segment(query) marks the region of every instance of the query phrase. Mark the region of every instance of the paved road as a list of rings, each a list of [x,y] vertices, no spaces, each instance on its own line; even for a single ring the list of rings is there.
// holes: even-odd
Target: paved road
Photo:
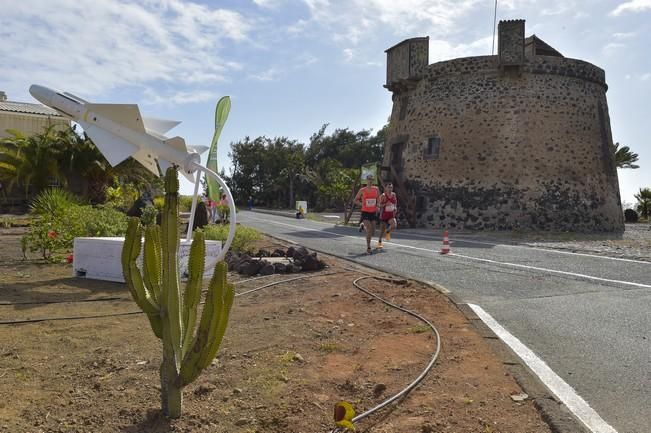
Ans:
[[[369,256],[365,254],[365,241],[355,228],[342,227],[306,220],[297,220],[281,216],[244,211],[238,214],[239,221],[277,237],[293,241],[310,248],[337,255],[365,264],[380,266],[389,271],[440,284],[466,302],[479,305],[501,325],[534,352],[561,378],[570,385],[606,423],[593,423],[594,432],[612,432],[608,424],[619,433],[651,433],[651,427],[651,263],[586,255],[475,240],[460,235],[451,239],[453,255],[443,256],[439,254],[441,238],[422,230],[399,230],[385,246],[383,252]]]

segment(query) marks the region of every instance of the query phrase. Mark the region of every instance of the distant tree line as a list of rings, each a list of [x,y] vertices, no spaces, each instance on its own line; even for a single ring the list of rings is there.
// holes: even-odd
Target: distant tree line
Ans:
[[[352,187],[359,177],[361,164],[382,161],[387,125],[375,133],[370,130],[355,131],[348,129],[336,129],[330,134],[325,133],[328,125],[326,124],[311,136],[308,144],[284,137],[269,138],[264,136],[255,138],[246,137],[242,140],[231,144],[231,156],[233,167],[231,177],[226,179],[238,204],[245,204],[249,197],[253,197],[254,204],[269,207],[294,207],[295,200],[307,200],[310,207],[317,209],[342,209],[351,193]]]

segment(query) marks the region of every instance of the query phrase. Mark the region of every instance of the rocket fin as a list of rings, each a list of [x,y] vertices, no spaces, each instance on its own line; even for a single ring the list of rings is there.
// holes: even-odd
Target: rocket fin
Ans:
[[[168,160],[162,159],[158,159],[158,164],[160,167],[162,173],[166,173],[167,169],[172,165]]]
[[[163,135],[167,132],[175,127],[181,123],[180,121],[171,120],[154,118],[149,118],[145,117],[143,120],[145,128],[149,132],[154,132],[158,134]]]
[[[161,176],[156,161],[151,153],[148,149],[142,149],[132,155],[133,158],[144,166],[144,167],[157,176]]]
[[[76,122],[82,127],[84,131],[91,139],[112,166],[115,166],[133,154],[138,150],[137,146],[101,128],[83,121]]]
[[[138,132],[145,133],[145,128],[138,106],[135,104],[86,104],[86,107],[89,111],[107,118],[120,125],[134,130]]]
[[[190,145],[186,147],[191,151],[194,151],[201,155],[209,149],[209,147],[200,145],[192,146],[194,145]]]
[[[185,142],[183,138],[178,136],[169,139],[165,141],[166,144],[173,148],[182,152],[187,153],[187,148]]]

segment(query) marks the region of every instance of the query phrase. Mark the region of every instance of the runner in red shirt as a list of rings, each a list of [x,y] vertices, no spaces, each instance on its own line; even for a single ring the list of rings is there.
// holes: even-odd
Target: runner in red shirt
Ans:
[[[367,254],[372,254],[371,244],[371,240],[375,232],[375,225],[378,218],[377,213],[378,209],[377,205],[379,196],[380,196],[379,188],[373,185],[373,176],[370,175],[366,177],[367,185],[359,190],[354,200],[355,203],[361,205],[361,218],[365,228],[367,245]]]
[[[395,229],[397,225],[396,217],[397,213],[397,197],[393,190],[393,186],[391,182],[388,182],[384,187],[384,193],[379,197],[380,219],[380,234],[378,242],[378,248],[382,248],[382,240],[386,231],[386,240],[391,240],[391,231]]]

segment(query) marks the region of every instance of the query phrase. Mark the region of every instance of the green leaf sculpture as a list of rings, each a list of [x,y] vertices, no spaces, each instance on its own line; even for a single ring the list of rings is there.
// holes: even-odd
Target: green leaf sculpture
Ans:
[[[227,266],[223,261],[217,264],[209,286],[204,307],[197,327],[197,311],[200,303],[205,257],[205,234],[200,230],[195,231],[190,251],[188,266],[188,278],[184,293],[181,288],[178,260],[179,239],[178,204],[178,194],[179,186],[177,173],[174,167],[169,167],[165,176],[165,202],[162,214],[161,227],[153,224],[143,228],[138,217],[130,219],[122,254],[122,266],[125,280],[135,302],[147,315],[154,333],[163,342],[163,357],[160,369],[162,411],[169,418],[180,418],[182,405],[182,389],[197,378],[201,371],[211,364],[220,345],[226,329],[234,296],[234,287],[226,282]],[[143,230],[145,234],[142,271],[137,267],[137,259],[141,252]]]

